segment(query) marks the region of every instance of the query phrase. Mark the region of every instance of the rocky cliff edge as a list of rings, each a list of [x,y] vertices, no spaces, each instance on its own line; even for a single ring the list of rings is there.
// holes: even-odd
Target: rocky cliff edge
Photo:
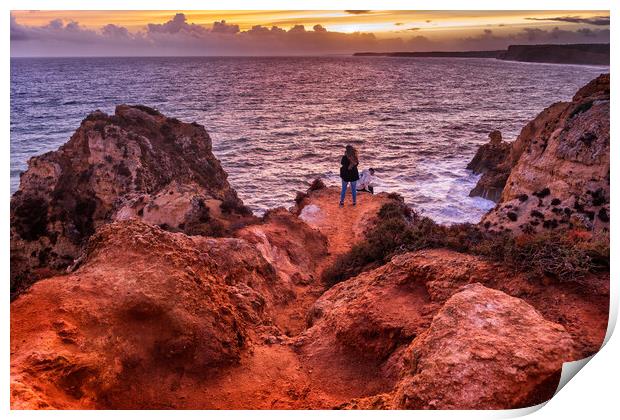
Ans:
[[[609,74],[603,74],[579,90],[570,102],[557,102],[543,111],[524,127],[515,141],[501,148],[491,144],[482,146],[470,165],[475,166],[485,161],[482,177],[471,194],[494,199],[499,204],[482,219],[482,226],[491,231],[509,231],[519,234],[561,229],[582,228],[597,232],[609,230],[610,212],[610,105]]]

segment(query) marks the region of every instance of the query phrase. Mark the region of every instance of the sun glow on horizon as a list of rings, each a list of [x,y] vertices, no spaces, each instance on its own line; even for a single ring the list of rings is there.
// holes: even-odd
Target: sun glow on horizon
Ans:
[[[363,32],[372,32],[372,33],[393,31],[398,30],[398,26],[396,26],[392,23],[379,22],[377,23],[366,23],[344,24],[330,24],[325,26],[327,30],[338,32],[348,33]]]

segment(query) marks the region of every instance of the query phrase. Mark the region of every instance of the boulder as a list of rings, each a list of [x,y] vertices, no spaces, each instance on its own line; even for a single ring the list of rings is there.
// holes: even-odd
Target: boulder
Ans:
[[[467,169],[472,170],[473,173],[478,174],[484,173],[491,169],[495,168],[498,164],[504,161],[510,148],[509,143],[502,141],[502,136],[500,131],[496,130],[489,133],[489,142],[481,146],[474,157],[467,166]]]
[[[413,340],[425,333],[435,317],[455,294],[459,293],[464,286],[481,283],[486,288],[501,291],[498,296],[510,296],[539,312],[550,323],[561,325],[571,339],[572,349],[563,356],[565,361],[577,360],[594,354],[601,347],[606,331],[609,303],[608,277],[604,276],[592,277],[583,282],[592,286],[533,282],[524,275],[512,271],[501,264],[493,263],[479,257],[442,249],[431,249],[395,255],[390,262],[376,269],[364,272],[332,287],[317,300],[308,313],[308,328],[295,341],[295,346],[302,357],[312,364],[318,378],[330,377],[330,388],[338,389],[356,388],[361,395],[339,408],[375,408],[383,404],[374,399],[373,394],[389,393],[397,384],[407,363],[405,357],[407,349]]]
[[[557,387],[563,362],[572,359],[573,345],[572,339],[562,326],[545,320],[535,309],[522,300],[478,284],[471,284],[450,298],[434,318],[428,330],[415,339],[406,351],[406,368],[404,376],[396,388],[395,395],[395,407],[402,409],[505,409],[525,407],[543,402],[551,398]]]

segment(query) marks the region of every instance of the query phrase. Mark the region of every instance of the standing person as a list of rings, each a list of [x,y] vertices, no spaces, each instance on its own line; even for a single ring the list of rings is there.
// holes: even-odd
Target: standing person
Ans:
[[[351,190],[353,205],[356,206],[356,183],[359,178],[358,167],[359,161],[357,149],[350,145],[346,145],[345,154],[342,156],[341,161],[340,176],[342,180],[342,186],[339,205],[343,208],[347,186],[350,182],[351,186]]]

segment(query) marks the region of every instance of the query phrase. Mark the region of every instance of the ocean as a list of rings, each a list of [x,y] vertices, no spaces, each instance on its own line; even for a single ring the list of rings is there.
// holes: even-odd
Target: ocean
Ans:
[[[118,103],[143,104],[156,108],[167,116],[204,125],[212,138],[214,155],[220,159],[241,199],[258,214],[276,206],[291,206],[297,191],[305,191],[314,178],[323,177],[328,184],[339,185],[339,163],[346,144],[354,144],[360,152],[360,169],[375,167],[381,184],[375,190],[400,193],[417,211],[442,223],[477,222],[494,203],[467,195],[479,178],[464,168],[491,130],[500,130],[505,140],[514,140],[522,127],[538,113],[556,101],[569,100],[577,89],[598,75],[608,71],[608,67],[523,63],[484,59],[359,57],[336,56],[328,57],[66,58],[11,59],[10,183],[12,193],[18,189],[20,173],[26,169],[28,158],[53,150],[66,142],[88,113],[98,109],[111,114]]]

